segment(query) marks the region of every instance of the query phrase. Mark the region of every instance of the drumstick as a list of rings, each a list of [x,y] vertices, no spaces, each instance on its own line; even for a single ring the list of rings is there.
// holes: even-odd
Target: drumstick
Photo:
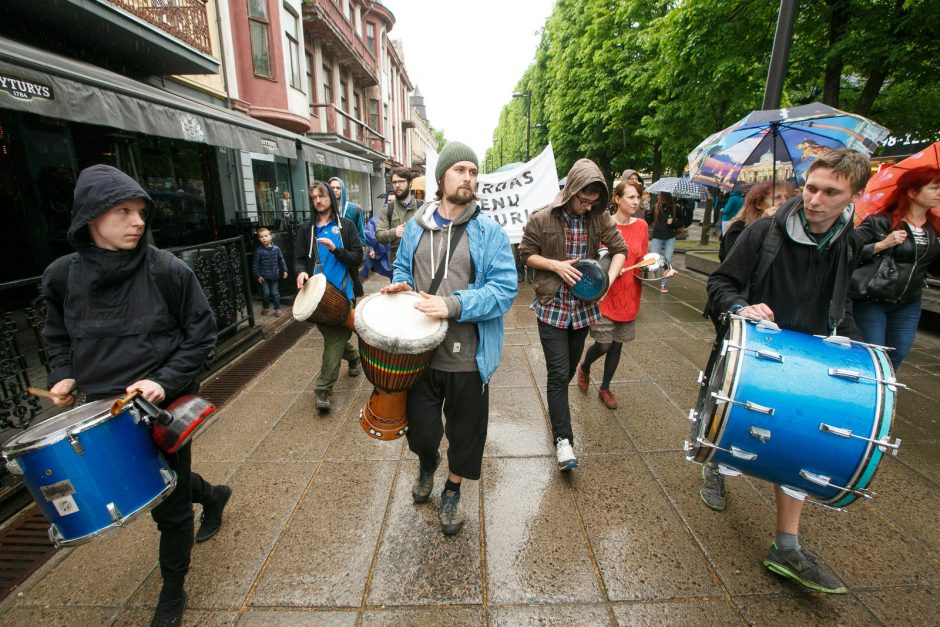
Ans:
[[[648,258],[644,259],[637,263],[622,269],[624,271],[639,268],[646,267],[655,264],[658,260],[655,258]]]
[[[62,400],[68,398],[69,395],[64,395],[48,391],[44,389],[33,387],[28,387],[27,390],[28,393],[34,396],[51,399],[52,400]]]
[[[123,398],[113,401],[110,412],[112,416],[117,416],[122,413],[125,405],[133,400],[139,394],[139,390],[135,390]]]

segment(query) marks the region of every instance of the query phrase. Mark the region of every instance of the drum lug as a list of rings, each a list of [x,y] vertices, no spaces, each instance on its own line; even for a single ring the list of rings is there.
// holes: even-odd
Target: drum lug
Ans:
[[[106,505],[109,515],[114,523],[120,526],[122,521],[123,516],[120,510],[115,503],[111,502]]]
[[[730,348],[747,353],[752,353],[759,359],[764,359],[780,363],[784,363],[784,357],[780,354],[774,351],[765,349],[758,350],[750,349],[740,345],[728,343],[726,348]]]
[[[48,535],[50,542],[54,544],[56,548],[60,547],[64,537],[59,530],[55,523],[50,525],[48,531]]]
[[[757,455],[744,450],[732,445],[729,449],[724,449],[701,437],[700,437],[695,440],[700,445],[722,451],[728,453],[738,459],[749,461],[753,461],[757,459]]]
[[[6,463],[6,467],[8,471],[12,474],[17,475],[23,475],[23,471],[18,461],[14,458],[15,459],[7,459]]]
[[[780,327],[775,322],[768,320],[760,319],[762,320],[757,321],[756,326],[757,329],[771,331],[780,331]]]
[[[780,485],[781,490],[788,496],[796,500],[803,501],[834,511],[844,512],[844,508],[835,507],[807,497],[809,496],[805,492],[786,486]]]
[[[763,443],[765,443],[771,439],[771,431],[767,429],[760,428],[752,425],[749,429],[749,434],[759,440]]]
[[[852,340],[848,337],[836,335],[832,335],[828,336],[816,336],[818,337],[822,337],[823,340],[828,343],[834,344],[848,348],[852,346]]]
[[[698,375],[697,382],[700,385],[704,385],[705,381],[705,374],[704,372],[700,370]]]
[[[858,382],[861,380],[873,381],[877,383],[886,385],[895,392],[898,387],[906,389],[907,386],[898,382],[893,378],[883,379],[861,375],[858,371],[839,368],[828,368],[828,375],[847,379],[853,382]]]
[[[776,413],[774,408],[768,407],[749,401],[741,402],[732,399],[723,393],[719,392],[713,392],[712,396],[719,404],[726,403],[730,403],[744,406],[748,410],[772,416]]]
[[[74,451],[78,455],[83,455],[84,451],[78,438],[75,434],[70,432],[67,434],[67,438]]]
[[[692,410],[691,408],[688,416],[688,420],[693,423],[696,423],[698,419],[698,415],[694,408]]]
[[[169,469],[165,467],[161,467],[160,472],[161,476],[164,481],[165,485],[169,485],[175,482],[176,477],[174,473]]]
[[[830,477],[812,472],[802,469],[798,472],[800,476],[810,482],[823,487],[830,487],[849,492],[870,500],[875,493],[870,493],[864,490],[856,490],[833,484]]]
[[[897,455],[901,440],[896,438],[892,443],[887,436],[879,440],[854,434],[850,429],[837,427],[820,422],[819,430],[825,432],[844,438],[853,438],[876,444],[881,452],[885,452],[890,447],[892,456]]]
[[[742,472],[732,467],[721,464],[717,466],[719,474],[730,477],[736,477],[741,476]]]
[[[139,424],[143,419],[140,412],[136,406],[130,403],[127,409],[133,420],[135,424]]]

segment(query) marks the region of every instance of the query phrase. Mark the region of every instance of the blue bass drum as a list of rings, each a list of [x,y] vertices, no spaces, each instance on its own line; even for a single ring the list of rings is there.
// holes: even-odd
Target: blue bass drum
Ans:
[[[884,452],[896,454],[901,440],[890,441],[898,387],[891,364],[883,348],[836,337],[823,338],[780,329],[774,324],[730,316],[726,336],[710,357],[708,372],[700,377],[701,388],[698,401],[689,418],[693,423],[691,442],[686,444],[687,461],[716,464],[724,475],[746,474],[780,485],[786,493],[801,500],[809,496],[830,507],[841,508],[862,497],[870,498],[868,488]]]
[[[168,466],[152,440],[150,427],[129,403],[117,417],[111,414],[111,401],[99,400],[73,409],[43,422],[7,442],[2,449],[11,473],[21,474],[33,498],[51,524],[48,536],[58,546],[70,546],[87,542],[117,528],[159,504],[176,486],[176,475]]]

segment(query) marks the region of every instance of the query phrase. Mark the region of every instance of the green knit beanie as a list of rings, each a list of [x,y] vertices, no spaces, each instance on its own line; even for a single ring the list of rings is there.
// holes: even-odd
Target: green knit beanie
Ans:
[[[446,144],[439,155],[435,170],[435,180],[440,181],[445,172],[451,167],[457,163],[463,161],[469,161],[478,167],[479,163],[477,156],[470,147],[462,143],[454,141]]]

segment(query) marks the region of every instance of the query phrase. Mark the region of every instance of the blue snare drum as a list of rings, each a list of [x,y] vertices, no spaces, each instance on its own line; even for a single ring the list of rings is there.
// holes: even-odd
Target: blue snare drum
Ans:
[[[802,499],[808,495],[831,507],[844,507],[862,496],[868,498],[867,489],[884,452],[896,453],[901,440],[890,441],[889,435],[896,406],[896,389],[903,386],[896,382],[892,366],[883,348],[836,337],[824,338],[780,329],[775,325],[731,316],[725,340],[712,353],[697,404],[688,418],[693,422],[692,442],[687,444],[688,460],[701,463],[712,462],[726,475],[746,474],[778,484],[790,495]]]
[[[100,400],[73,409],[43,422],[7,442],[2,449],[10,472],[23,475],[24,482],[51,525],[49,532],[50,538],[57,546],[77,545],[99,537],[154,507],[174,489],[177,475],[169,468],[152,440],[150,427],[130,405],[115,417],[110,414],[111,401]]]

